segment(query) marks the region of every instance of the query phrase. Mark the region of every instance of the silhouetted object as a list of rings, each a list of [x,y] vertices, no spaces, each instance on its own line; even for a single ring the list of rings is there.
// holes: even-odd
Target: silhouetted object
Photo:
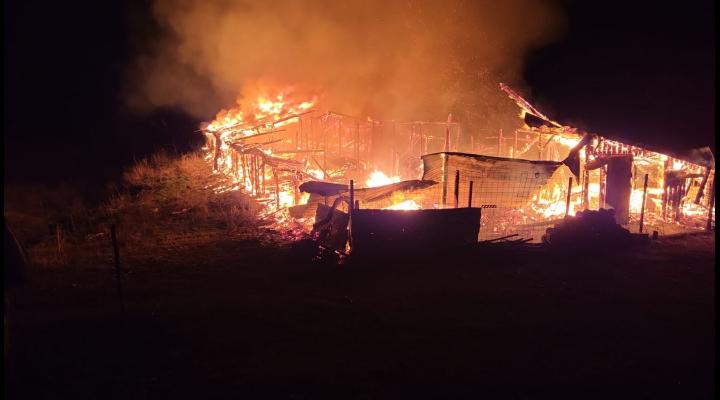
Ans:
[[[5,253],[4,258],[4,269],[5,289],[16,287],[20,286],[26,280],[26,269],[27,261],[23,250],[16,238],[5,221],[4,239],[5,245],[4,249]]]
[[[14,289],[22,285],[26,280],[26,273],[27,261],[23,250],[16,238],[10,229],[5,218],[4,240],[5,244],[4,265],[4,276],[5,280],[4,287],[4,356],[7,358],[10,342],[10,337],[12,333],[13,320],[12,305],[11,297]]]
[[[607,164],[607,169],[605,183],[605,190],[601,190],[601,197],[604,192],[604,201],[600,201],[603,208],[604,203],[613,208],[616,222],[623,225],[629,223],[629,217],[630,197],[632,190],[632,166],[633,158],[630,154],[629,156],[616,156],[601,158],[587,164],[585,169],[590,170],[601,168]]]
[[[111,239],[113,247],[113,251],[115,267],[114,269],[115,275],[116,288],[121,308],[121,312],[124,313],[125,309],[123,293],[122,286],[120,257],[116,231],[116,225],[112,223],[111,228]]]
[[[552,228],[548,228],[542,238],[544,243],[553,247],[576,251],[581,251],[593,250],[599,252],[614,250],[647,240],[647,235],[634,235],[616,223],[613,209],[601,209],[596,211],[590,210],[580,211],[575,216],[566,218]]]
[[[645,207],[647,196],[647,189],[649,174],[645,174],[644,178],[643,193],[639,226],[639,232],[642,233],[643,231],[645,208]]]

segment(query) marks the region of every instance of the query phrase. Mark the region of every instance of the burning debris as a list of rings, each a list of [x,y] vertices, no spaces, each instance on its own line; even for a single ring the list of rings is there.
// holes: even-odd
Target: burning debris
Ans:
[[[480,226],[474,240],[486,241],[511,236],[522,243],[545,236],[545,243],[563,243],[565,232],[573,232],[585,223],[602,230],[581,233],[587,238],[633,229],[702,228],[702,222],[712,220],[714,211],[714,162],[695,162],[666,155],[639,146],[622,143],[553,122],[504,84],[500,87],[521,109],[520,116],[526,124],[509,136],[498,131],[497,146],[490,150],[472,135],[463,134],[463,126],[450,118],[445,122],[415,122],[379,121],[317,110],[319,96],[296,100],[291,91],[261,96],[248,106],[222,112],[203,129],[207,137],[206,156],[216,171],[230,177],[234,185],[224,190],[244,190],[266,206],[263,215],[292,239],[312,236],[334,251],[346,251],[356,229],[359,243],[378,243],[376,238],[387,236],[385,243],[405,241],[394,237],[395,227],[417,236],[432,236],[428,227],[417,229],[407,219],[432,220],[432,211],[463,207],[455,228],[467,234],[478,219]],[[369,217],[394,226],[388,231],[363,230]],[[351,188],[353,182],[364,182],[364,187]],[[352,223],[354,209],[361,221]],[[441,232],[445,228],[432,228],[431,232]],[[612,211],[589,212],[608,208]],[[564,219],[578,214],[578,219]]]

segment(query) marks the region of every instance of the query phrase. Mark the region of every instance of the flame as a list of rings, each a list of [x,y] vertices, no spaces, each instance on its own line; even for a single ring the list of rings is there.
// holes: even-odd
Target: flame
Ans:
[[[422,207],[413,200],[406,200],[401,202],[384,208],[384,209],[389,210],[418,210]]]
[[[242,190],[255,197],[265,208],[261,213],[262,218],[272,218],[274,224],[295,235],[312,223],[311,218],[292,219],[288,207],[307,203],[310,194],[299,192],[297,186],[299,179],[327,179],[322,169],[338,180],[348,176],[346,167],[328,170],[327,163],[296,156],[286,144],[294,142],[281,135],[274,136],[276,128],[300,122],[298,115],[312,109],[317,103],[317,95],[311,99],[297,99],[290,90],[262,91],[251,101],[242,103],[237,99],[237,106],[219,112],[214,120],[206,126],[207,144],[204,148],[206,160],[210,163],[218,158],[215,172],[229,178],[217,191]],[[499,217],[489,229],[495,232],[516,228],[521,224],[557,220],[566,214],[573,215],[582,208],[597,209],[601,193],[600,170],[588,171],[589,182],[573,185],[568,206],[567,174],[561,173],[535,194],[530,202],[522,207],[517,207]],[[583,163],[608,153],[633,155],[638,174],[650,173],[652,177],[645,201],[645,220],[662,219],[664,178],[663,173],[672,170],[699,173],[703,168],[691,163],[675,159],[666,166],[668,156],[605,139],[599,142],[595,137],[592,146],[580,154]],[[235,151],[238,143],[250,143],[249,136],[267,132],[273,134],[272,141],[278,144],[275,155],[270,147],[259,147],[253,151],[262,151],[274,160],[283,159],[295,166],[284,169],[278,167],[282,179],[278,182],[272,169],[254,164],[252,172],[246,171],[248,158],[241,159]],[[696,191],[692,194],[688,192],[680,205],[680,218],[698,220],[708,217],[707,206],[693,204]],[[430,206],[425,199],[410,199],[395,193],[384,210],[418,210]],[[364,187],[371,188],[392,184],[401,181],[400,176],[390,176],[375,168],[367,177]],[[643,200],[643,190],[634,188],[629,198],[631,217],[639,215]],[[576,136],[557,134],[552,139],[557,145],[572,148],[582,139]],[[358,162],[359,168],[366,169],[368,164]],[[292,134],[303,130],[286,129]],[[368,123],[376,123],[368,116]],[[583,187],[587,187],[588,193],[583,193]],[[585,197],[589,204],[582,204]]]
[[[379,170],[376,170],[371,173],[369,177],[365,183],[367,188],[373,187],[377,187],[399,182],[401,178],[397,176],[389,177]]]
[[[307,111],[316,105],[318,96],[314,96],[311,100],[293,101],[289,90],[284,90],[275,95],[270,95],[266,92],[262,92],[249,106],[243,108],[240,97],[237,100],[238,106],[227,110],[223,108],[216,116],[215,120],[207,126],[207,130],[215,132],[241,126],[240,133],[246,136],[255,132],[244,125],[264,121],[273,127],[278,127],[296,122],[294,118],[287,119],[287,117]]]

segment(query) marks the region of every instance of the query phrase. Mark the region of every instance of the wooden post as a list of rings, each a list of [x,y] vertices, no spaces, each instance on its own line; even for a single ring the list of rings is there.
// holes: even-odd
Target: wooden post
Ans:
[[[502,142],[503,140],[502,129],[500,129],[498,135],[498,143],[497,156],[500,157],[502,156]]]
[[[447,171],[448,163],[448,156],[446,152],[440,155],[442,159],[441,192],[441,208],[445,208],[446,204],[447,190],[447,185],[448,185],[447,181],[448,169]]]
[[[350,180],[349,191],[350,200],[348,205],[350,218],[352,218],[353,207],[355,202],[354,195],[354,180]]]
[[[712,216],[714,207],[715,195],[715,191],[714,182],[711,182],[710,189],[710,195],[708,205],[708,217],[707,221],[706,230],[711,231],[712,229]]]
[[[307,146],[307,144],[305,143],[305,139],[303,136],[304,132],[303,131],[302,117],[298,117],[298,127],[300,140],[298,144],[298,149],[301,149],[303,143],[304,145]]]
[[[644,179],[643,192],[643,196],[641,204],[641,209],[639,225],[639,232],[643,234],[644,216],[646,200],[646,196],[648,181],[649,174],[645,174]]]
[[[460,149],[459,147],[462,140],[462,135],[461,137],[462,132],[461,125],[457,125],[456,129],[457,131],[457,138],[455,147],[455,151],[460,151]]]
[[[327,173],[326,175],[327,167],[327,151],[328,149],[327,142],[324,138],[323,141],[323,148],[324,146],[323,153],[323,168],[322,166],[323,174],[323,180],[326,181],[327,179]]]
[[[213,135],[215,139],[214,141],[215,147],[215,151],[213,164],[214,170],[219,170],[219,160],[221,153],[221,137],[219,132],[214,132]]]
[[[307,139],[308,144],[308,148],[312,149],[318,147],[315,139],[314,132],[314,118],[311,116],[309,120],[310,124],[310,130],[308,134],[308,141]]]
[[[339,117],[338,120],[338,127],[337,131],[338,135],[338,156],[341,156],[342,154],[342,121]]]
[[[703,177],[699,188],[695,198],[694,203],[699,205],[704,194],[705,188],[707,186],[707,182],[709,178],[710,172],[710,167],[706,167],[706,171]]]
[[[358,166],[360,166],[360,127],[359,122],[356,122],[355,143],[355,155],[356,161]]]
[[[669,168],[670,162],[669,164],[670,159],[669,158],[664,161],[663,176],[663,184],[662,207],[662,217],[664,221],[666,218],[667,207],[669,199],[669,187],[667,182],[668,178],[667,172]]]
[[[397,176],[398,174],[397,167],[399,163],[399,155],[397,149],[397,122],[393,121],[392,130],[391,140],[392,158],[393,165],[392,166],[392,175]]]
[[[121,310],[124,314],[125,309],[122,286],[120,257],[116,231],[116,225],[112,223],[111,228],[111,240],[112,242],[115,266],[114,273],[116,284],[116,288],[118,296],[120,302]]]
[[[515,158],[517,157],[518,139],[518,133],[516,129],[514,133],[513,153],[513,158]]]
[[[598,208],[601,209],[605,208],[605,195],[606,187],[605,182],[606,184],[605,177],[605,166],[603,166],[599,168],[600,180],[599,187],[600,185],[599,196],[599,203]]]
[[[251,165],[252,181],[252,191],[253,195],[257,195],[257,163],[256,156],[252,155],[250,158]]]
[[[264,195],[266,193],[265,186],[265,171],[266,167],[265,160],[263,159],[261,160],[260,171],[260,185],[261,193]]]
[[[62,260],[63,256],[62,235],[61,227],[59,223],[55,223],[56,229],[56,235],[57,249],[58,259]]]
[[[453,115],[449,114],[446,126],[445,133],[444,152],[449,152],[450,150],[450,125],[449,125],[451,122],[452,116]]]
[[[298,173],[297,169],[293,171],[292,179],[293,191],[294,196],[293,203],[294,206],[298,205],[300,200],[299,179]]]
[[[568,191],[566,199],[566,204],[565,217],[567,218],[569,215],[571,197],[572,189],[573,177],[571,176],[568,181]]]
[[[279,182],[277,174],[277,170],[273,167],[273,175],[275,187],[276,206],[276,210],[280,210],[280,205],[279,186]]]
[[[583,200],[582,198],[583,205],[583,209],[589,209],[589,172],[583,165],[583,177],[582,175],[583,183]]]
[[[242,173],[243,191],[247,190],[246,189],[247,170],[246,163],[246,156],[243,154],[239,156],[242,167]]]
[[[538,141],[537,145],[538,149],[538,160],[542,160],[543,158],[543,153],[542,155],[543,150],[542,145],[542,135],[539,131],[538,134]]]
[[[469,184],[468,204],[468,207],[471,208],[472,206],[473,188],[474,181],[470,181]]]
[[[414,154],[414,142],[416,130],[415,124],[411,124],[411,130],[409,136],[409,150],[408,152],[411,158]]]
[[[260,194],[260,157],[255,156],[255,165],[256,185],[256,195]]]
[[[455,178],[454,193],[455,208],[459,208],[459,187],[460,171],[456,170]]]
[[[349,218],[348,225],[348,244],[351,250],[353,245],[352,233],[353,217],[355,201],[354,196],[354,180],[351,179],[349,186],[349,194],[350,198],[348,206],[348,214]]]

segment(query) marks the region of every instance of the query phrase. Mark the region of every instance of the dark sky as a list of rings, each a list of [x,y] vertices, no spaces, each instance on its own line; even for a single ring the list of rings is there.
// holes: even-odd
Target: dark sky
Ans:
[[[566,1],[569,27],[562,39],[533,53],[527,61],[525,75],[539,109],[564,123],[573,124],[596,133],[663,147],[685,149],[709,145],[714,151],[715,111],[715,13],[713,1],[622,1],[605,0],[601,1]]]
[[[188,149],[198,137],[192,133],[198,122],[173,110],[160,110],[155,114],[140,118],[122,111],[123,68],[151,30],[148,2],[118,2],[84,1],[64,2],[27,0],[4,2],[4,127],[6,180],[49,181],[63,179],[72,181],[105,180],[116,175],[120,167],[159,148]],[[715,81],[714,6],[711,0],[697,0],[668,5],[659,1],[602,1],[566,1],[569,29],[559,41],[533,53],[528,61],[525,76],[532,90],[531,99],[549,114],[562,122],[576,124],[599,134],[617,135],[637,141],[686,149],[706,145],[714,146],[714,103]]]

